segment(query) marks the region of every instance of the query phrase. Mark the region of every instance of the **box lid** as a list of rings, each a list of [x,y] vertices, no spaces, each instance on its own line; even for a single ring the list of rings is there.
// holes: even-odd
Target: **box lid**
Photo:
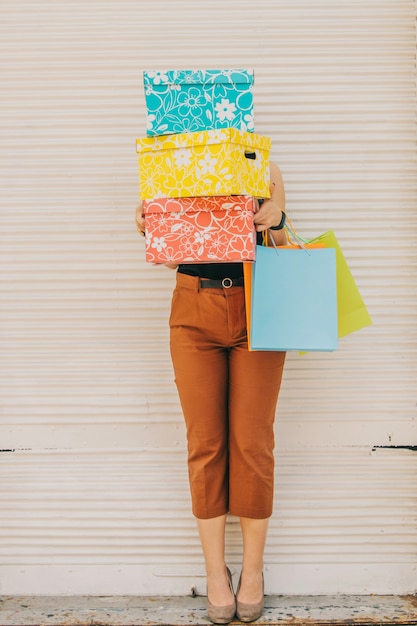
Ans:
[[[255,212],[256,205],[253,197],[244,195],[236,196],[210,196],[175,198],[162,198],[151,200],[143,200],[143,210],[145,215],[156,213],[182,213],[186,211],[215,211],[223,210],[228,211],[241,209],[245,209],[248,211]]]
[[[225,128],[223,129],[210,130],[191,133],[185,133],[142,138],[136,139],[136,149],[138,153],[172,149],[176,149],[202,145],[206,145],[224,143],[232,143],[244,146],[246,148],[266,150],[267,152],[271,147],[271,141],[269,137],[243,131],[233,128]]]
[[[189,70],[170,70],[160,71],[152,70],[143,72],[144,85],[161,86],[159,85],[202,84],[213,84],[217,83],[230,84],[253,84],[254,80],[254,73],[253,69],[217,69],[207,70],[203,69]]]

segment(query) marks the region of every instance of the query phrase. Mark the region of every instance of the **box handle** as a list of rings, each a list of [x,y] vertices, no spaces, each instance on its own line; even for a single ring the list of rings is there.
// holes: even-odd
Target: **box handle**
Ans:
[[[245,156],[247,159],[256,160],[257,156],[255,151],[249,151],[245,150]]]

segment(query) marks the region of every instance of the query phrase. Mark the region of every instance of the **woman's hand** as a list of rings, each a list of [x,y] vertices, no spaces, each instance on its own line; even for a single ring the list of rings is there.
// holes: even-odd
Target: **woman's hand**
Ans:
[[[136,211],[135,220],[138,233],[142,235],[143,236],[145,236],[145,221],[143,213],[143,205],[141,201],[136,207]]]
[[[274,162],[270,162],[270,166],[271,186],[270,184],[271,197],[263,202],[258,211],[255,213],[254,220],[255,227],[257,232],[261,232],[275,226],[280,224],[282,217],[282,212],[285,211],[285,191],[282,176],[279,168]],[[273,238],[276,245],[285,245],[287,241],[286,233],[284,229],[270,231],[269,233]]]
[[[270,190],[271,188],[271,198],[265,200],[260,206],[254,217],[254,221],[257,233],[268,229],[272,226],[275,226],[280,223],[282,215],[282,210],[274,198],[275,183],[271,183]]]

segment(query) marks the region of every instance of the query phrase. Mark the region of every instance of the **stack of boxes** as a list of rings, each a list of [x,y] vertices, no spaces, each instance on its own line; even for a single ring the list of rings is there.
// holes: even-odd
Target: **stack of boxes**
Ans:
[[[137,140],[140,184],[140,196],[143,201],[146,229],[146,260],[153,263],[237,262],[255,260],[256,236],[253,221],[257,198],[270,197],[269,151],[271,143],[269,138],[254,133],[253,114],[253,71],[243,70],[178,70],[162,72],[144,72],[145,97],[147,109],[147,137]]]

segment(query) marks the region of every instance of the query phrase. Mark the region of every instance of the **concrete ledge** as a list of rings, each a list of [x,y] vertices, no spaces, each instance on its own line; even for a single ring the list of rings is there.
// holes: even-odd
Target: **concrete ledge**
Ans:
[[[210,623],[207,617],[204,597],[120,596],[103,597],[99,596],[2,596],[0,600],[0,626],[181,626],[185,625],[206,626]],[[417,625],[417,598],[413,596],[339,596],[266,596],[264,615],[255,624],[280,625],[334,625],[353,624],[386,625],[390,624]]]

